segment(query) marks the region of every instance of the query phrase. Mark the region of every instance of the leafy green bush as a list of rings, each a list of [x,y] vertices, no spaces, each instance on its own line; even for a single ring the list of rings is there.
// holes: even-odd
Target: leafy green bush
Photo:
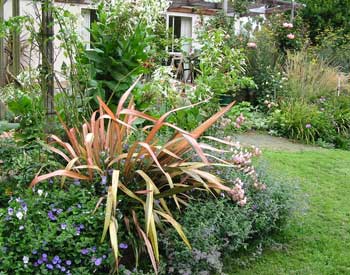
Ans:
[[[0,206],[4,205],[9,199],[12,193],[19,189],[21,190],[26,187],[39,170],[46,171],[58,168],[59,163],[55,158],[49,155],[47,150],[41,144],[33,142],[26,145],[19,144],[12,138],[7,138],[5,139],[0,139]]]
[[[235,253],[243,252],[250,244],[260,242],[271,236],[272,232],[280,230],[283,226],[292,209],[293,196],[290,188],[284,183],[274,180],[276,179],[262,178],[268,188],[261,192],[256,192],[247,178],[244,185],[248,198],[247,204],[243,207],[236,205],[229,199],[225,197],[216,199],[210,198],[204,198],[201,200],[193,201],[182,215],[181,220],[185,231],[193,247],[192,251],[183,248],[172,230],[166,231],[163,243],[164,249],[168,258],[167,267],[168,274],[223,274],[223,257],[226,256],[234,257]],[[233,173],[227,173],[226,177],[232,180],[236,175]]]
[[[99,244],[100,232],[103,226],[104,214],[101,208],[96,213],[92,213],[99,198],[93,196],[91,191],[83,189],[73,184],[66,190],[60,190],[51,186],[44,186],[40,189],[17,190],[16,195],[9,200],[7,207],[0,208],[0,274],[47,274],[51,272],[55,274],[100,274],[109,270],[111,259],[108,244]]]
[[[324,60],[327,60],[331,65],[335,67],[339,67],[343,73],[349,72],[350,68],[350,34],[345,32],[344,29],[337,29],[327,28],[321,33],[317,36],[317,45],[314,47],[312,49],[318,57]]]

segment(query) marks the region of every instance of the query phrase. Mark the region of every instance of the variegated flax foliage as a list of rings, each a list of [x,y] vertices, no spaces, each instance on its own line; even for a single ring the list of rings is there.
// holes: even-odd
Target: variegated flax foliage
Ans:
[[[143,251],[147,251],[156,273],[160,257],[157,230],[164,228],[164,223],[171,224],[177,231],[186,245],[191,247],[180,225],[173,217],[172,209],[180,208],[187,204],[190,189],[202,190],[216,194],[224,193],[236,200],[242,200],[244,195],[238,185],[231,187],[213,174],[209,168],[215,166],[236,166],[238,160],[225,161],[206,153],[212,151],[222,151],[209,145],[196,141],[202,134],[232,107],[233,103],[222,109],[190,133],[166,122],[167,117],[176,111],[194,106],[184,107],[170,111],[159,118],[154,118],[144,113],[135,110],[130,94],[136,83],[120,98],[116,112],[112,112],[103,101],[99,98],[99,110],[93,113],[90,121],[83,124],[82,129],[68,129],[63,122],[68,138],[68,143],[56,136],[50,136],[54,143],[49,145],[50,149],[64,158],[67,162],[66,168],[41,176],[37,175],[31,184],[31,188],[40,182],[59,175],[63,187],[67,177],[76,180],[84,180],[88,184],[94,184],[100,180],[109,186],[102,194],[97,207],[105,206],[105,221],[101,241],[105,239],[108,232],[115,259],[115,272],[121,259],[121,253],[118,249],[122,238],[127,238],[133,249],[137,266],[139,254]],[[158,133],[162,127],[171,127],[177,132],[169,141],[160,143]],[[142,123],[147,126],[140,128],[136,122],[141,119],[146,122]],[[193,154],[198,157],[199,161],[192,161]],[[210,163],[208,159],[214,159],[215,163]]]

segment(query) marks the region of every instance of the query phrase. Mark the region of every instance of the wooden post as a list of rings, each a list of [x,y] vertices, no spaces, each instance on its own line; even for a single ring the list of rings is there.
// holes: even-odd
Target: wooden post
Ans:
[[[42,61],[41,68],[41,84],[42,94],[44,105],[44,109],[46,113],[46,131],[49,131],[52,120],[51,118],[54,113],[54,52],[53,45],[54,33],[53,10],[53,0],[42,0],[41,5],[42,14],[41,35],[42,33],[41,48]]]
[[[15,77],[19,74],[20,70],[20,57],[21,53],[20,48],[20,32],[16,30],[14,30],[12,36],[12,56],[13,60],[12,69],[12,73]],[[20,15],[20,0],[12,0],[12,16],[15,17]]]

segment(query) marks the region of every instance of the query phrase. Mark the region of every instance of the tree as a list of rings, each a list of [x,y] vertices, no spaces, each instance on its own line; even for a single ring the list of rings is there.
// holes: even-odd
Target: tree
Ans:
[[[310,36],[311,39],[315,44],[317,35],[324,31],[325,29],[330,28],[337,29],[342,28],[346,33],[350,33],[350,0],[299,0],[307,5],[300,13],[305,22],[309,25],[310,29]]]

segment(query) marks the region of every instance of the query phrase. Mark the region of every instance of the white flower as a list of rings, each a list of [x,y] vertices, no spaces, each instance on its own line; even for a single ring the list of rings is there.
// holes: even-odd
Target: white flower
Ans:
[[[19,211],[19,212],[16,213],[16,216],[20,221],[23,217],[23,213]]]
[[[40,188],[37,192],[39,196],[42,196],[43,192],[42,188],[41,190]]]
[[[24,264],[28,264],[29,262],[29,257],[27,256],[23,256],[23,262]]]

